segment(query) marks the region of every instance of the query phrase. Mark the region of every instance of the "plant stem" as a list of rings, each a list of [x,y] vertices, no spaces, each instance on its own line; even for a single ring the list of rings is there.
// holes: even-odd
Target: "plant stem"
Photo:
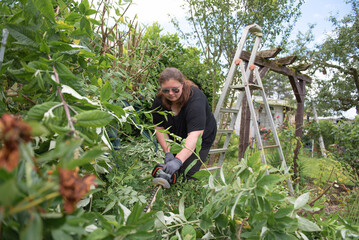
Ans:
[[[35,206],[47,200],[49,200],[56,197],[60,195],[60,193],[58,192],[54,192],[47,195],[29,203],[25,205],[16,207],[10,210],[7,215],[15,214],[16,213],[26,210]]]
[[[198,223],[201,221],[199,220],[194,220],[192,221],[186,222],[170,226],[165,229],[167,229],[171,228],[185,225],[189,224]],[[164,230],[163,228],[162,230]]]
[[[64,107],[65,112],[68,122],[70,128],[75,134],[75,128],[74,128],[69,109],[69,107],[63,95],[60,87],[57,87],[57,91],[60,97]],[[56,82],[60,84],[59,77],[57,71],[55,67],[55,65],[52,66],[53,69]],[[49,59],[51,60],[51,58],[49,55]]]
[[[333,183],[325,189],[318,197],[309,203],[310,206],[313,206],[315,202],[321,198],[333,185],[337,183],[337,181],[333,181],[335,182],[331,182]]]
[[[46,185],[40,189],[35,193],[40,194],[56,186],[56,184],[54,183]],[[30,195],[25,198],[25,199],[18,203],[18,205],[20,205],[27,200],[29,201],[29,200],[34,198],[37,197],[33,194]]]

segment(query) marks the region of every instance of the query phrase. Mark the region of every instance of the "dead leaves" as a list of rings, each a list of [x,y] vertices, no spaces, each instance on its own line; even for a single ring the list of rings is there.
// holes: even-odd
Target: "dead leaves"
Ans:
[[[65,169],[59,169],[60,179],[60,192],[62,196],[65,201],[64,208],[67,213],[71,213],[75,210],[75,205],[88,193],[92,184],[94,185],[95,175],[87,175],[83,177],[78,175],[78,169],[73,170]]]
[[[9,114],[5,113],[0,120],[0,139],[2,147],[0,150],[0,167],[5,169],[8,171],[12,171],[18,164],[19,159],[20,155],[19,150],[19,145],[21,141],[27,142],[31,141],[31,128],[28,124],[17,118]]]

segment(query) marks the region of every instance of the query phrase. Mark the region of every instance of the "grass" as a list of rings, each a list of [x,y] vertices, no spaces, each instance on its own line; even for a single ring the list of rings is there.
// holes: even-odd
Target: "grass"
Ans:
[[[305,178],[315,179],[320,184],[324,184],[330,182],[336,181],[343,184],[352,185],[351,177],[350,173],[346,170],[344,168],[339,162],[330,158],[325,158],[309,157],[304,154],[299,156],[299,164],[301,167],[302,172],[302,176]]]

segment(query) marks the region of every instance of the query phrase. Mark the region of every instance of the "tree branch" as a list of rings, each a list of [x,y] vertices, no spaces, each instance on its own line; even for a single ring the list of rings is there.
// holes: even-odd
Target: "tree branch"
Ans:
[[[69,106],[65,100],[64,96],[63,95],[60,87],[58,85],[57,90],[57,91],[60,97],[64,107],[65,112],[68,122],[69,126],[73,133],[73,134],[75,133],[75,129],[72,121],[70,113]],[[60,84],[59,77],[57,71],[55,67],[55,65],[52,66],[54,73],[55,79],[58,84]],[[49,60],[52,60],[50,56],[48,56]]]

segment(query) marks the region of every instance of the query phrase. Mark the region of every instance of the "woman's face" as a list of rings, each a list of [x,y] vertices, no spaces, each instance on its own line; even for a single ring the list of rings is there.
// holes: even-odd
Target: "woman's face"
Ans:
[[[161,84],[161,90],[167,100],[173,102],[177,101],[180,97],[182,93],[183,86],[179,81],[172,79],[171,79]]]

